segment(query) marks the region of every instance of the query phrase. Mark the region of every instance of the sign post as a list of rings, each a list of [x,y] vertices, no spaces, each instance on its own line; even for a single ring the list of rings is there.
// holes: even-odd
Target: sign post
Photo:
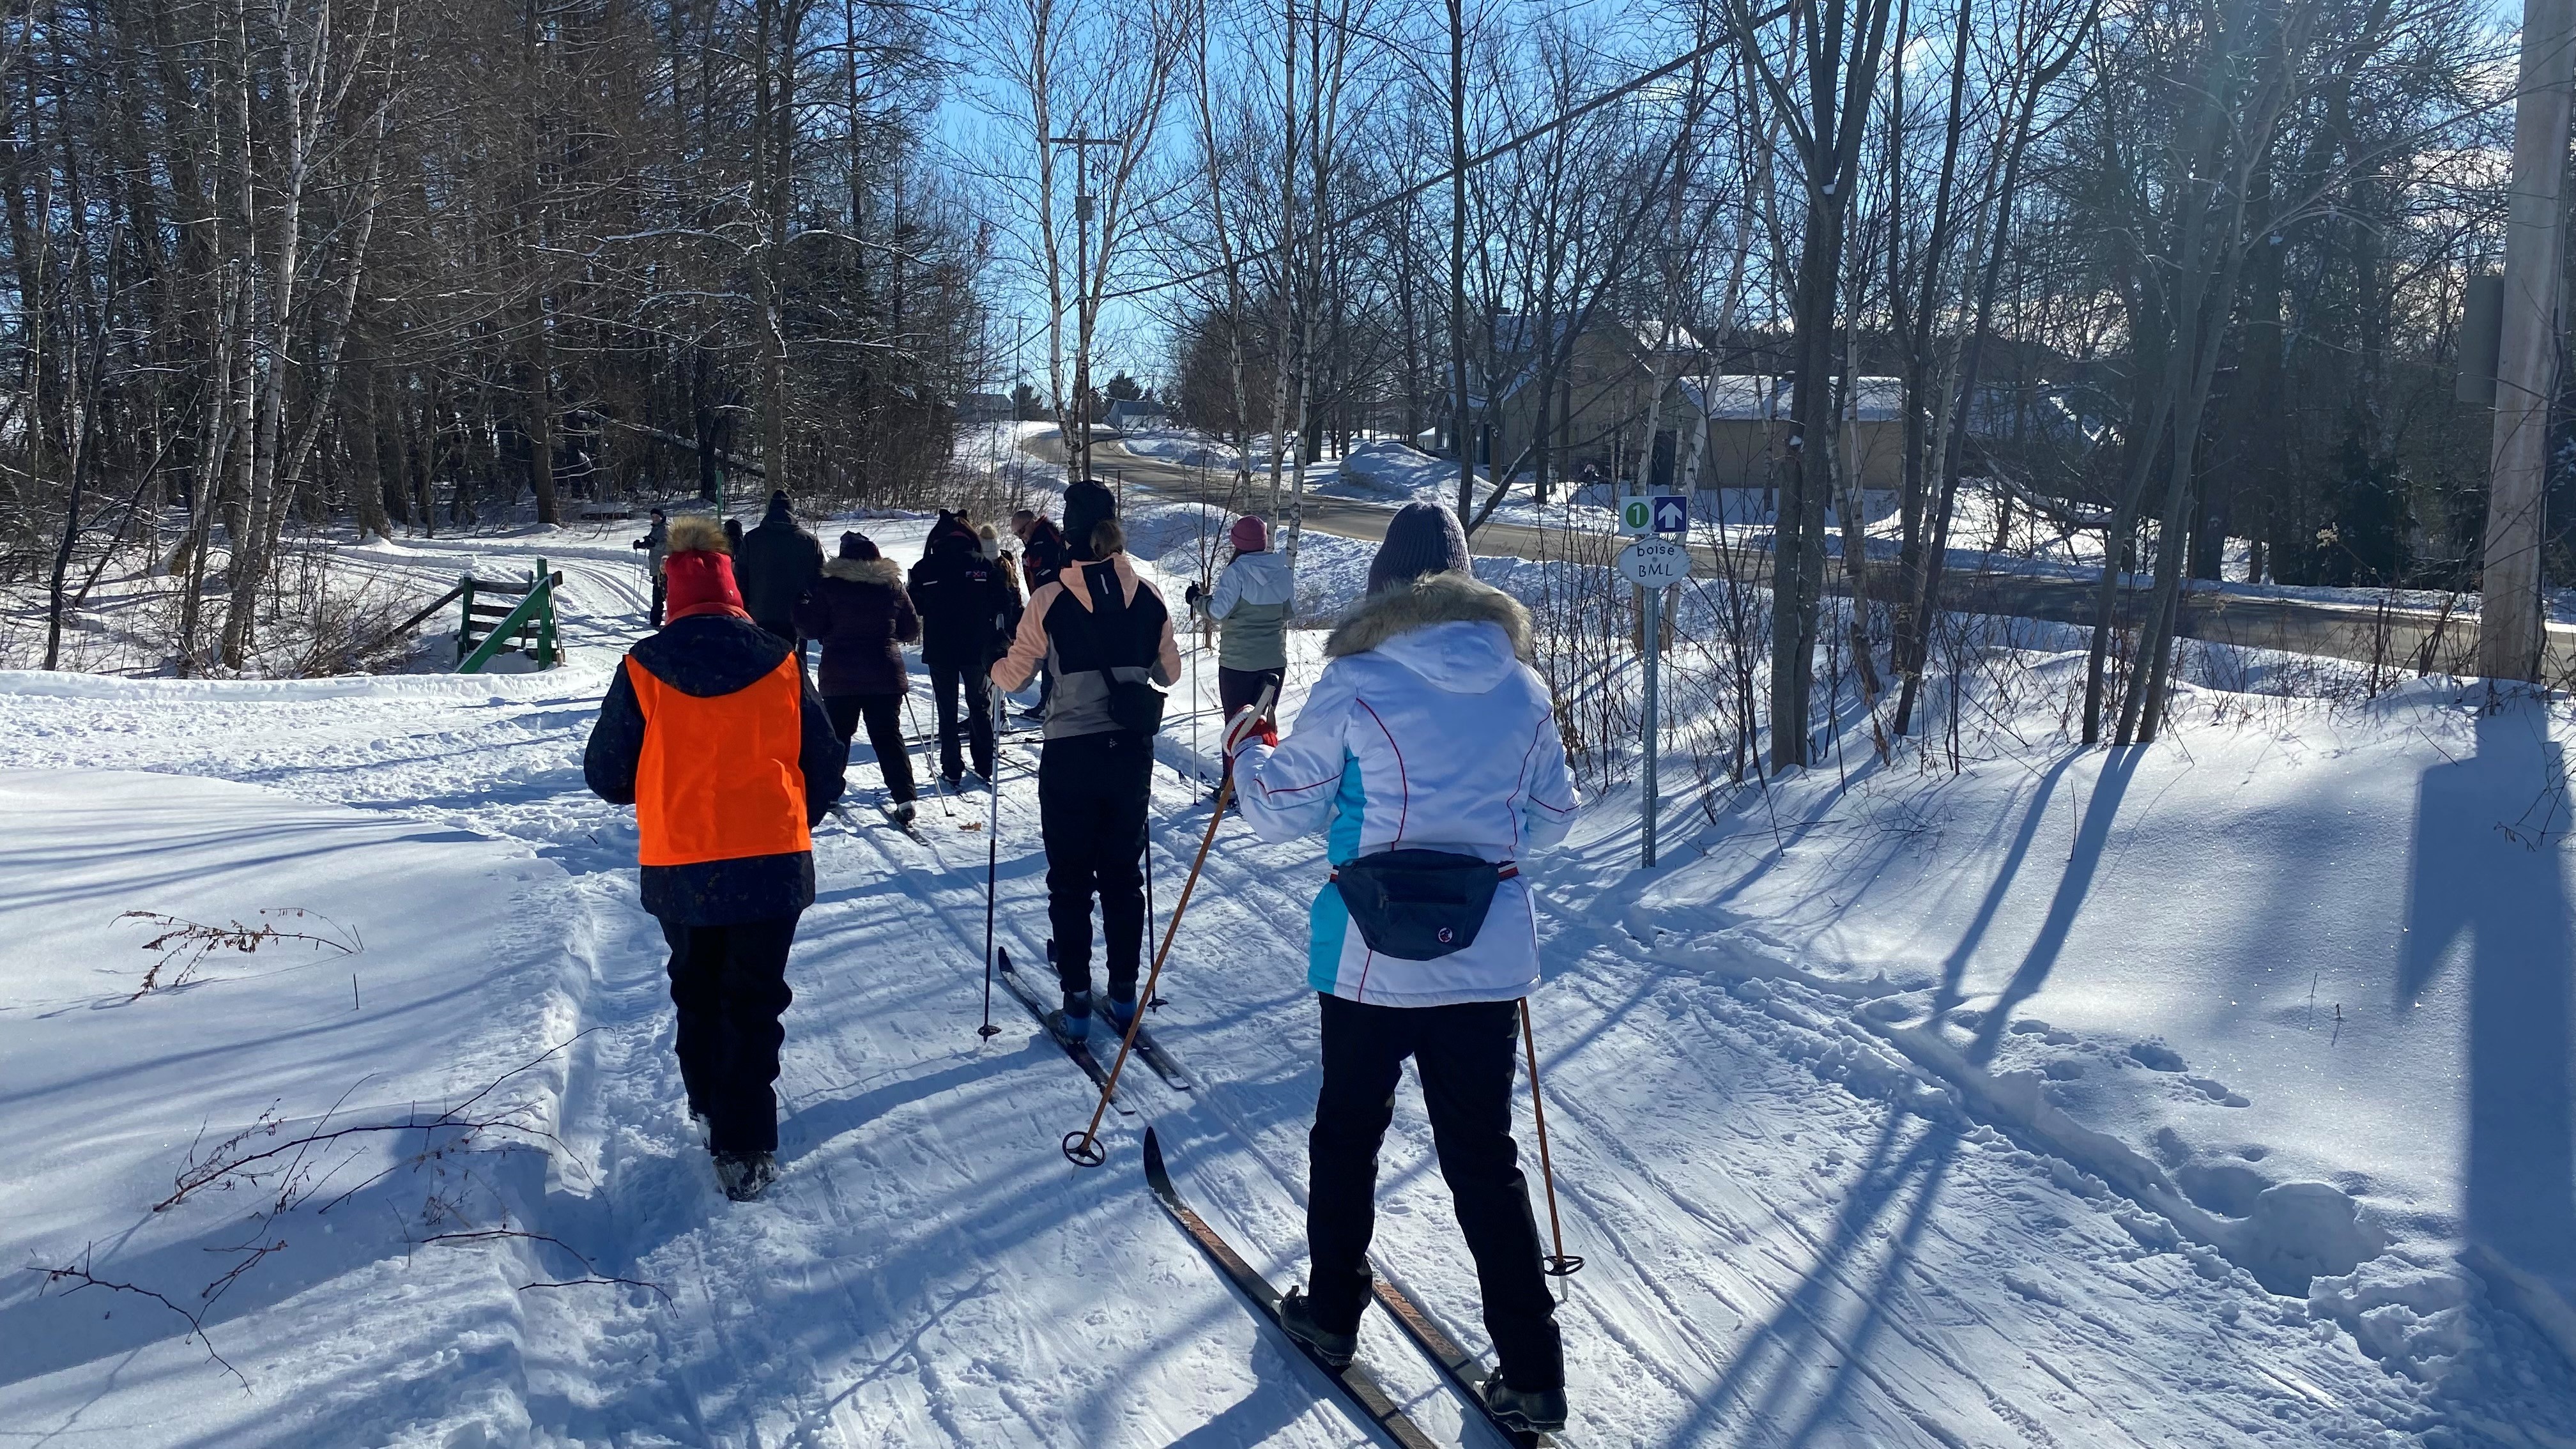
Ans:
[[[1643,537],[1628,545],[1617,558],[1619,573],[1642,590],[1644,662],[1644,746],[1642,784],[1642,864],[1651,869],[1656,863],[1658,796],[1660,611],[1663,588],[1689,578],[1693,559],[1686,545],[1658,537]]]

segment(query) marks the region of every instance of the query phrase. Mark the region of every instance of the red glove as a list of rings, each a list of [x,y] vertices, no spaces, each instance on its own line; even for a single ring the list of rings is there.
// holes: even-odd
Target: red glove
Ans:
[[[1275,747],[1278,741],[1275,726],[1268,720],[1259,716],[1253,706],[1244,706],[1230,718],[1223,739],[1223,748],[1229,768],[1237,755],[1253,739],[1259,739],[1266,745]]]

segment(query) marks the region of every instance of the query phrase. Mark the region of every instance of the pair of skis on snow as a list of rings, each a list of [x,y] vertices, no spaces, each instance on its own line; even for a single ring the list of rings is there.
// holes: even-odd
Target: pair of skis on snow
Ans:
[[[1280,1321],[1282,1294],[1177,1194],[1156,1131],[1147,1127],[1142,1154],[1148,1183],[1158,1202],[1249,1303],[1371,1423],[1403,1449],[1442,1449],[1383,1388],[1371,1370],[1359,1361],[1337,1368],[1285,1330]],[[1485,1410],[1484,1383],[1492,1370],[1437,1323],[1406,1291],[1379,1275],[1375,1282],[1375,1298],[1402,1330],[1436,1365],[1493,1433],[1516,1449],[1560,1444],[1554,1437],[1509,1429]],[[1046,1005],[1038,989],[1016,970],[1006,949],[997,949],[998,974],[1009,991],[1097,1086],[1108,1087],[1107,1072],[1085,1043],[1065,1043],[1052,1029],[1056,1011]],[[1154,1072],[1176,1090],[1191,1091],[1191,1083],[1179,1065],[1140,1025],[1135,1050]],[[1122,1116],[1134,1116],[1134,1108],[1113,1094],[1110,1102]]]
[[[1283,1297],[1271,1283],[1177,1194],[1155,1129],[1147,1127],[1142,1154],[1147,1181],[1158,1202],[1251,1305],[1355,1407],[1402,1449],[1442,1449],[1389,1394],[1373,1372],[1359,1359],[1337,1368],[1287,1330],[1281,1320]],[[1378,1275],[1374,1295],[1409,1339],[1427,1355],[1474,1411],[1470,1422],[1479,1419],[1507,1444],[1523,1449],[1561,1444],[1557,1437],[1511,1429],[1485,1409],[1484,1385],[1493,1370],[1446,1331],[1408,1293]]]
[[[1039,1025],[1098,1086],[1108,1087],[1108,1072],[1090,1048],[1089,1042],[1068,1043],[1055,1033],[1055,1019],[1061,1012],[1046,1005],[1041,992],[1017,971],[1006,948],[996,948],[998,974],[1008,991],[1026,1008]],[[1175,1091],[1191,1091],[1194,1086],[1179,1064],[1161,1046],[1146,1027],[1138,1025],[1134,1054]],[[1134,1116],[1134,1109],[1113,1093],[1110,1101],[1122,1116]],[[1051,941],[1048,950],[1051,961],[1053,950]]]

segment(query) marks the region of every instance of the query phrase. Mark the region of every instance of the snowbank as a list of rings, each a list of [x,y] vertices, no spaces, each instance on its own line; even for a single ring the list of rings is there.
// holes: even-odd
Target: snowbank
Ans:
[[[0,811],[10,822],[0,926],[8,968],[0,1021],[9,1108],[0,1118],[0,1211],[11,1268],[78,1269],[96,1280],[13,1271],[0,1288],[0,1422],[114,1442],[391,1442],[405,1425],[463,1419],[511,1433],[535,1324],[555,1310],[518,1293],[517,1283],[585,1276],[575,1257],[524,1238],[430,1239],[527,1223],[549,1194],[547,1143],[569,1059],[541,1054],[577,1032],[563,980],[584,968],[583,942],[563,919],[565,872],[523,847],[219,781],[108,771],[0,770]],[[215,949],[181,981],[189,946],[162,970],[161,989],[134,995],[173,920],[309,934]],[[190,1166],[245,1157],[330,1129],[357,1134],[246,1165],[160,1212]],[[435,1119],[449,1106],[465,1110],[443,1129],[375,1131]],[[210,1393],[211,1353],[241,1373]]]

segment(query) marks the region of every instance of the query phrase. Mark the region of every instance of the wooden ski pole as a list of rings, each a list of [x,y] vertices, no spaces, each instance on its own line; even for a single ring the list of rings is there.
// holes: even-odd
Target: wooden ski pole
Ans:
[[[1520,1002],[1520,1012],[1531,1083],[1534,1115],[1542,1163],[1542,1172],[1555,1252],[1545,1260],[1547,1275],[1563,1277],[1579,1272],[1586,1262],[1581,1256],[1568,1256],[1563,1249],[1561,1225],[1554,1187],[1548,1135],[1545,1122],[1529,1003],[1525,996]]]
[[[1130,1056],[1145,1014],[1143,1003],[1153,1000],[1159,978],[1233,791],[1231,769],[1225,771],[1210,819],[1144,986],[1138,995],[1139,1008],[1122,1039],[1121,1047],[1104,1081],[1095,1110],[1085,1129],[1065,1134],[1061,1147],[1068,1159],[1080,1167],[1098,1166],[1105,1161],[1106,1153],[1097,1140],[1097,1133],[1126,1062]],[[1267,719],[1274,702],[1275,690],[1265,689],[1256,707],[1258,719]]]

